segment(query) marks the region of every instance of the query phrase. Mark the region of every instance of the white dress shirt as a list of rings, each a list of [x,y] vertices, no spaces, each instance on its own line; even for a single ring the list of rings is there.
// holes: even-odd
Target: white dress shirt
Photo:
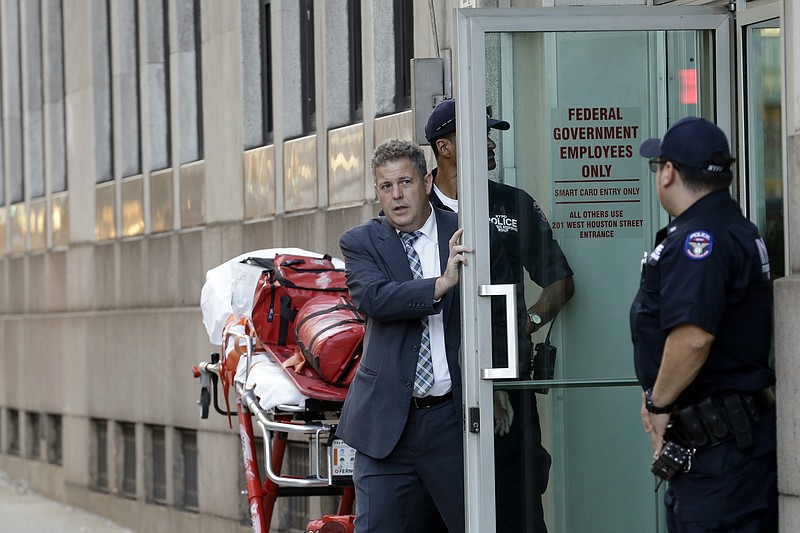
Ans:
[[[428,316],[428,322],[435,382],[427,395],[434,396],[441,396],[450,391],[452,386],[446,355],[443,318],[441,310],[438,314]],[[420,258],[424,278],[438,278],[441,274],[441,269],[436,218],[433,210],[426,222],[419,230],[422,234],[414,242],[413,247]]]

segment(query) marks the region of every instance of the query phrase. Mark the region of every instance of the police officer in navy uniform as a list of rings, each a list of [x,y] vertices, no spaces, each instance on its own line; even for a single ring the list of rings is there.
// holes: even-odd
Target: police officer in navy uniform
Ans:
[[[563,252],[553,236],[552,229],[544,213],[538,204],[525,190],[492,180],[488,180],[489,216],[501,236],[506,258],[518,284],[523,284],[526,270],[530,279],[543,288],[542,294],[528,310],[530,315],[526,328],[528,335],[550,322],[574,293],[573,273]],[[456,122],[455,117],[455,100],[449,99],[437,105],[428,117],[425,129],[426,136],[436,157],[437,165],[431,172],[433,179],[433,189],[430,195],[431,203],[437,208],[458,211]],[[487,162],[489,171],[496,169],[495,151],[496,143],[487,134]],[[505,131],[511,128],[509,122],[487,117],[487,133],[493,130]]]
[[[661,139],[649,139],[642,144],[639,154],[650,159],[660,203],[673,218],[671,223],[657,233],[655,249],[643,259],[641,283],[630,313],[636,375],[644,391],[641,412],[644,428],[651,438],[655,461],[660,458],[667,442],[678,444],[689,457],[670,479],[665,499],[668,528],[671,533],[728,532],[757,533],[777,532],[776,424],[773,387],[776,378],[770,363],[772,320],[772,295],[767,250],[757,228],[744,217],[728,190],[732,179],[730,150],[726,136],[716,125],[702,118],[690,117],[676,122]]]
[[[489,218],[497,229],[506,261],[511,269],[521,313],[518,347],[521,373],[530,375],[532,345],[530,335],[552,320],[574,293],[573,272],[553,235],[549,222],[535,200],[524,190],[494,181],[488,180]],[[551,458],[541,443],[541,430],[534,392],[530,390],[495,391],[495,465],[498,533],[546,533],[541,497],[547,487]],[[424,131],[437,160],[437,168],[432,170],[433,186],[429,199],[435,207],[458,211],[456,115],[454,100],[450,99],[439,103],[430,114]],[[487,117],[487,152],[488,170],[496,169],[495,152],[496,145],[488,134],[490,130],[509,130],[509,122]],[[526,270],[532,280],[543,289],[535,304],[527,307],[524,296],[524,279]],[[510,356],[495,348],[504,345],[504,326],[493,320],[496,331],[493,335],[495,365],[504,364],[497,359]]]

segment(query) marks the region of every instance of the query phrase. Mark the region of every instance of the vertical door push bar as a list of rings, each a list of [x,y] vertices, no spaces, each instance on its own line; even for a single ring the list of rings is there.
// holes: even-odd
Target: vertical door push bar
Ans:
[[[516,284],[500,284],[496,285],[478,285],[478,296],[505,296],[507,350],[507,367],[495,368],[485,368],[481,369],[481,379],[487,380],[500,379],[514,379],[518,377],[518,358],[517,354],[518,350],[516,310]]]

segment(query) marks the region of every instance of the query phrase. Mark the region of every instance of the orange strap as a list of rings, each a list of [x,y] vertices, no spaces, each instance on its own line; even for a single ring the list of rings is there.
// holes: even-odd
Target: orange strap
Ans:
[[[281,366],[286,369],[291,367],[296,373],[300,373],[302,369],[306,362],[306,360],[301,351],[299,347],[296,346],[293,355],[281,363]]]

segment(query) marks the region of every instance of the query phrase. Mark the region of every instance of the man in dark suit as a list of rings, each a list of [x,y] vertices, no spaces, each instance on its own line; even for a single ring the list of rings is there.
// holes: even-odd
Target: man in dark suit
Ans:
[[[461,370],[459,364],[460,332],[459,269],[470,249],[458,243],[461,236],[456,214],[434,209],[427,199],[432,187],[422,150],[408,141],[390,140],[376,147],[372,160],[375,189],[385,215],[346,231],[340,240],[351,298],[367,318],[363,357],[344,404],[337,435],[357,450],[354,471],[357,507],[356,530],[360,533],[407,532],[410,507],[423,492],[433,501],[451,533],[459,533],[465,530],[463,478]]]

